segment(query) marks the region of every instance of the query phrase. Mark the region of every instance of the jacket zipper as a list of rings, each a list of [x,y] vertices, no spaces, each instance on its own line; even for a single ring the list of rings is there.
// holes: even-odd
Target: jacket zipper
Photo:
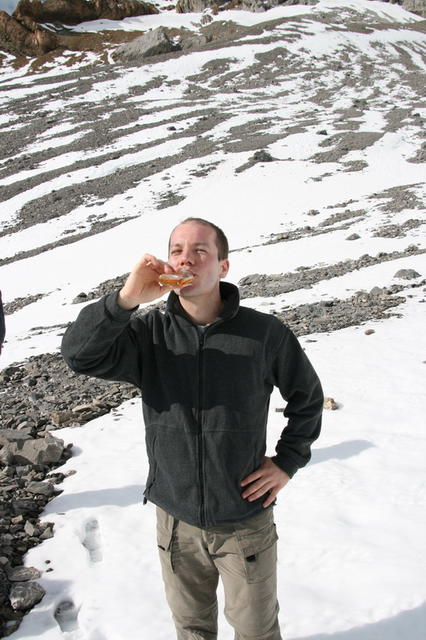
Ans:
[[[203,439],[202,426],[202,418],[201,411],[203,390],[202,371],[202,356],[204,344],[205,334],[197,328],[199,353],[198,358],[198,397],[197,420],[198,460],[198,473],[200,489],[200,509],[199,514],[200,526],[206,526],[205,507],[204,473]]]

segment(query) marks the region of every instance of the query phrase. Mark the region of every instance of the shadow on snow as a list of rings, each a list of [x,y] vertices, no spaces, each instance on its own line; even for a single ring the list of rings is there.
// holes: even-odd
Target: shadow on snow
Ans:
[[[401,612],[395,616],[383,620],[344,631],[327,634],[319,634],[306,636],[297,640],[424,640],[426,625],[426,602],[419,607]]]

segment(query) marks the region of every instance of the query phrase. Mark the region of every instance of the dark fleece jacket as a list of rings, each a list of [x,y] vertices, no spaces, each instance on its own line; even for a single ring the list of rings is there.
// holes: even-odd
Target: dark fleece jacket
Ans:
[[[320,433],[323,396],[319,379],[293,333],[276,318],[239,305],[238,288],[228,283],[221,283],[221,293],[224,303],[221,318],[201,331],[187,316],[174,292],[169,295],[166,313],[154,310],[137,317],[117,306],[117,291],[84,308],[76,321],[65,333],[62,345],[63,356],[73,371],[106,379],[131,382],[141,389],[146,433],[146,443],[150,467],[144,496],[178,519],[202,527],[235,522],[255,515],[261,511],[264,498],[251,502],[241,499],[241,480],[259,466],[266,449],[266,429],[270,395],[274,386],[278,387],[287,404],[284,414],[288,421],[277,444],[273,461],[291,476],[310,460],[310,446]]]

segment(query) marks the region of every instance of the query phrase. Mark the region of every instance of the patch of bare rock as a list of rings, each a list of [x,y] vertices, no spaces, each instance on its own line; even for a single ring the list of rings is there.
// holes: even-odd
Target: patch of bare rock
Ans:
[[[0,410],[0,421],[2,428],[15,429],[33,436],[67,426],[78,426],[107,413],[127,399],[134,397],[137,393],[133,386],[119,383],[111,383],[75,375],[68,368],[59,354],[43,354],[29,359],[26,363],[10,366],[0,372],[0,379],[2,390],[2,400]]]
[[[105,220],[96,219],[91,225],[89,229],[83,232],[71,233],[53,242],[28,250],[19,252],[6,258],[0,259],[0,266],[13,262],[35,256],[60,246],[64,246],[76,242],[85,238],[113,228],[135,217],[136,216],[128,216],[120,219],[116,218]],[[11,306],[5,313],[12,313],[20,308],[35,301],[29,297],[24,299],[16,299]]]
[[[33,303],[44,297],[46,294],[38,293],[40,294],[28,295],[30,296],[16,298],[12,301],[3,305],[4,313],[5,315],[9,315],[23,308],[28,305]]]
[[[297,336],[301,336],[314,333],[321,333],[334,331],[352,326],[357,326],[365,322],[401,315],[396,313],[390,313],[389,309],[396,307],[406,301],[406,297],[394,295],[406,288],[401,285],[393,285],[384,288],[374,287],[370,292],[362,291],[345,300],[334,299],[310,304],[305,304],[295,307],[284,307],[279,311],[273,311],[276,316],[292,329]],[[411,284],[412,288],[422,287],[425,291],[426,280]]]
[[[72,444],[66,444],[50,432],[65,426],[78,426],[112,410],[125,400],[137,395],[138,391],[132,386],[105,382],[74,375],[65,364],[59,354],[44,354],[3,369],[0,373],[1,392],[0,397],[0,625],[0,638],[9,635],[18,627],[23,615],[43,597],[43,589],[32,579],[41,576],[22,567],[23,555],[32,547],[53,536],[53,524],[46,522],[40,523],[39,517],[48,501],[61,492],[56,487],[65,477],[63,473],[54,470],[72,456]],[[45,571],[53,571],[52,567],[46,566]]]
[[[385,225],[376,230],[373,235],[377,237],[396,238],[405,236],[408,231],[412,229],[417,228],[426,223],[424,221],[417,219],[410,219],[400,224],[391,224]]]
[[[283,274],[252,274],[244,277],[239,281],[240,293],[242,298],[256,297],[260,296],[264,297],[275,296],[304,288],[310,288],[315,283],[336,277],[383,262],[391,261],[408,256],[426,253],[426,249],[419,249],[416,245],[411,245],[404,251],[387,253],[382,251],[374,257],[366,254],[355,260],[347,260],[331,265],[310,268],[302,267],[295,271]]]
[[[53,525],[48,522],[40,522],[38,518],[48,502],[61,491],[55,487],[65,478],[64,474],[55,472],[55,468],[64,464],[71,456],[72,445],[65,446],[63,441],[46,432],[40,433],[31,433],[26,430],[0,428],[0,637],[5,637],[17,629],[24,614],[42,599],[45,590],[35,580],[41,576],[41,572],[31,567],[22,566],[23,557],[28,550],[53,536]]]

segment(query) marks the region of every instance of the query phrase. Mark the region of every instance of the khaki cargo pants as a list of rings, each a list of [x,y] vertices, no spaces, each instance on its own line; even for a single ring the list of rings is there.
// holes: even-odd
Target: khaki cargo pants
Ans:
[[[282,640],[278,623],[278,605],[276,591],[276,535],[272,509],[268,509],[253,518],[235,524],[201,529],[177,520],[157,506],[157,539],[167,600],[173,616],[177,632],[177,640],[217,640],[217,615],[218,609],[216,593],[219,575],[223,583],[225,598],[225,616],[235,632],[234,640]]]

